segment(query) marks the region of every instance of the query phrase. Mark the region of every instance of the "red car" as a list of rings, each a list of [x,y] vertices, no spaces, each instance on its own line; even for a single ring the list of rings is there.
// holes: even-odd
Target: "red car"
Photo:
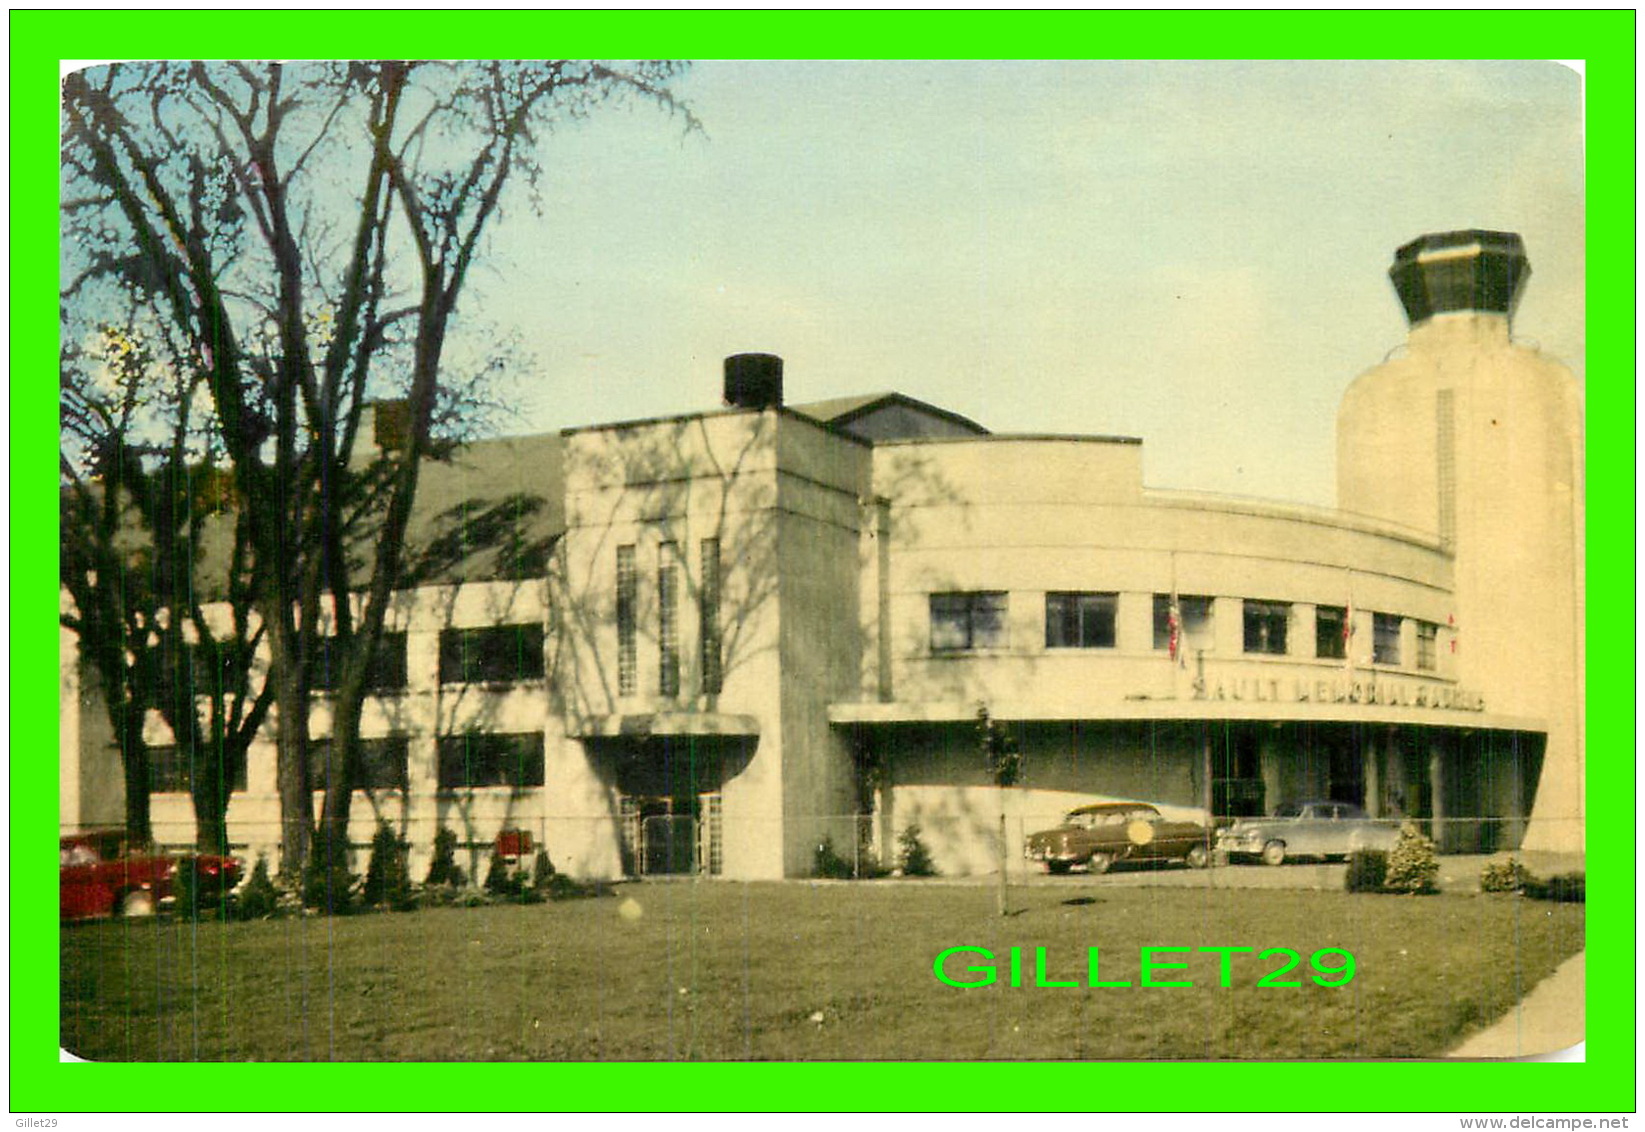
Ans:
[[[191,870],[198,900],[215,901],[238,883],[242,866],[236,858],[204,855],[166,855],[129,845],[123,830],[108,830],[62,836],[60,840],[60,915],[63,920],[123,916],[146,916],[154,914],[162,904],[174,903],[179,891],[178,878],[182,870]]]

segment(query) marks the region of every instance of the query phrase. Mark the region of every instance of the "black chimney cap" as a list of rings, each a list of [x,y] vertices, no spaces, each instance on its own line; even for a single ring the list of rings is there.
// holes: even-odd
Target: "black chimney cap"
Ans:
[[[1413,327],[1440,313],[1466,311],[1511,315],[1531,269],[1520,236],[1514,233],[1472,229],[1424,235],[1399,248],[1389,273],[1410,323]]]
[[[724,363],[724,399],[727,404],[738,408],[759,409],[781,406],[783,398],[783,362],[780,356],[762,353],[743,353],[726,357]]]

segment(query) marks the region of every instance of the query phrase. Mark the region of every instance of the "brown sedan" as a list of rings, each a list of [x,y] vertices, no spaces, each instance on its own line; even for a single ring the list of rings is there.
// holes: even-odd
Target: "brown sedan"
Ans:
[[[1143,803],[1097,803],[1072,810],[1058,828],[1039,832],[1026,838],[1025,857],[1043,862],[1049,873],[1063,873],[1082,863],[1089,873],[1103,873],[1117,861],[1178,859],[1197,869],[1209,865],[1212,831],[1199,823],[1165,819],[1154,806]]]

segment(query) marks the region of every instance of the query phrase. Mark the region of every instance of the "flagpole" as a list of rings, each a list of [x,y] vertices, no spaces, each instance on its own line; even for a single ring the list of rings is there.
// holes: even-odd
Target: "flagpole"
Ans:
[[[1171,667],[1172,700],[1180,699],[1180,676],[1179,671],[1182,667],[1183,650],[1185,645],[1178,589],[1176,551],[1170,551],[1170,593],[1167,616],[1167,643],[1168,661]]]
[[[1354,618],[1355,614],[1354,597],[1354,573],[1351,567],[1347,569],[1347,602],[1343,631],[1344,654],[1347,679],[1351,687],[1354,673]]]

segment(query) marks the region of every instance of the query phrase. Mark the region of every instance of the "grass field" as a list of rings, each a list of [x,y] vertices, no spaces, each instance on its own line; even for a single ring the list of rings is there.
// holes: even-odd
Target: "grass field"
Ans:
[[[1112,888],[1097,884],[1015,889],[1011,917],[999,918],[991,888],[928,884],[740,884],[719,882],[628,884],[616,899],[233,924],[143,920],[63,927],[61,938],[62,1042],[83,1058],[129,1060],[798,1060],[1383,1058],[1440,1055],[1505,1010],[1584,943],[1582,907],[1486,896],[1354,896],[1332,892]],[[1087,988],[1086,948],[1099,944],[1103,980],[1136,982],[1140,947],[1289,947],[1303,954],[1300,989],[1255,986],[1281,963],[1237,954],[1223,990],[1216,955],[1200,955],[1156,979],[1193,981],[1193,988]],[[959,944],[989,948],[1001,959],[999,983],[970,990],[943,985],[931,971],[936,953]],[[1341,989],[1312,984],[1306,957],[1327,946],[1349,950],[1358,960],[1355,978]],[[1080,982],[1078,987],[1033,987],[1035,947],[1045,947],[1048,979]],[[1023,948],[1023,987],[1006,986],[1006,948]],[[956,956],[949,972],[960,979],[972,959]]]

